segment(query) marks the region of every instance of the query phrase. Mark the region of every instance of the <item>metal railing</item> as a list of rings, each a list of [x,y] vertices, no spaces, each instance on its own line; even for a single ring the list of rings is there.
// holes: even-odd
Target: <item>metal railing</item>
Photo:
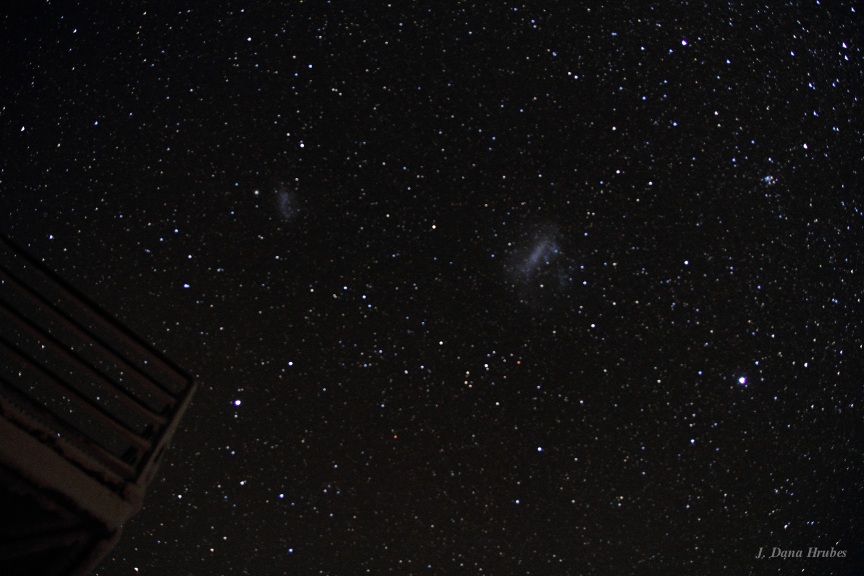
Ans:
[[[0,236],[0,410],[2,417],[53,450],[58,455],[127,500],[139,500],[152,477],[163,450],[194,393],[194,383],[180,368],[7,238]]]

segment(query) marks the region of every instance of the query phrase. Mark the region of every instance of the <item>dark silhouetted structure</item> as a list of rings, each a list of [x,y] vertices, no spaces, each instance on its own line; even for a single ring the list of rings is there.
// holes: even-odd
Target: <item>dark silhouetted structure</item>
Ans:
[[[0,240],[0,574],[5,576],[38,574],[42,576],[88,574],[117,542],[124,522],[141,509],[143,495],[157,468],[161,456],[194,392],[194,383],[178,367],[5,237]]]

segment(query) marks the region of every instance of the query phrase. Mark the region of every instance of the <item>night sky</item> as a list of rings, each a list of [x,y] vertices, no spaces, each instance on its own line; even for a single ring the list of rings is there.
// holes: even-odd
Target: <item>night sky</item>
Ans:
[[[854,574],[864,563],[864,61],[864,4],[807,0],[759,6],[748,2],[578,7],[566,3],[162,2],[42,2],[2,9],[0,107],[2,230],[191,373],[200,387],[139,515],[127,524],[122,541],[97,571],[98,575],[309,574]],[[845,550],[846,558],[755,559],[760,550]]]

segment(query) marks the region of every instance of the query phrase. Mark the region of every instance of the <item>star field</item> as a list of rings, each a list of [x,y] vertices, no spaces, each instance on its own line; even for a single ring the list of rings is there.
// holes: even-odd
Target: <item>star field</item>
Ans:
[[[862,10],[857,2],[577,7],[546,3],[341,5],[333,2],[96,5],[63,1],[3,11],[0,99],[2,230],[190,372],[200,387],[139,513],[96,574],[117,574],[857,574],[863,568],[864,510],[862,247],[864,243]],[[755,558],[760,548],[844,550],[844,558]]]

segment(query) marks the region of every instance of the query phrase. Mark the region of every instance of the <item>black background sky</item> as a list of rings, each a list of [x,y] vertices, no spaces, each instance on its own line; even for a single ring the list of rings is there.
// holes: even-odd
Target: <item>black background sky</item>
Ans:
[[[58,2],[2,9],[0,101],[2,230],[192,373],[200,388],[141,511],[97,574],[669,574],[852,574],[861,568],[864,533],[862,251],[864,212],[862,185],[862,10],[859,2],[716,3],[646,6],[554,3],[136,2]],[[846,550],[847,559],[753,559],[759,548],[808,549]]]

